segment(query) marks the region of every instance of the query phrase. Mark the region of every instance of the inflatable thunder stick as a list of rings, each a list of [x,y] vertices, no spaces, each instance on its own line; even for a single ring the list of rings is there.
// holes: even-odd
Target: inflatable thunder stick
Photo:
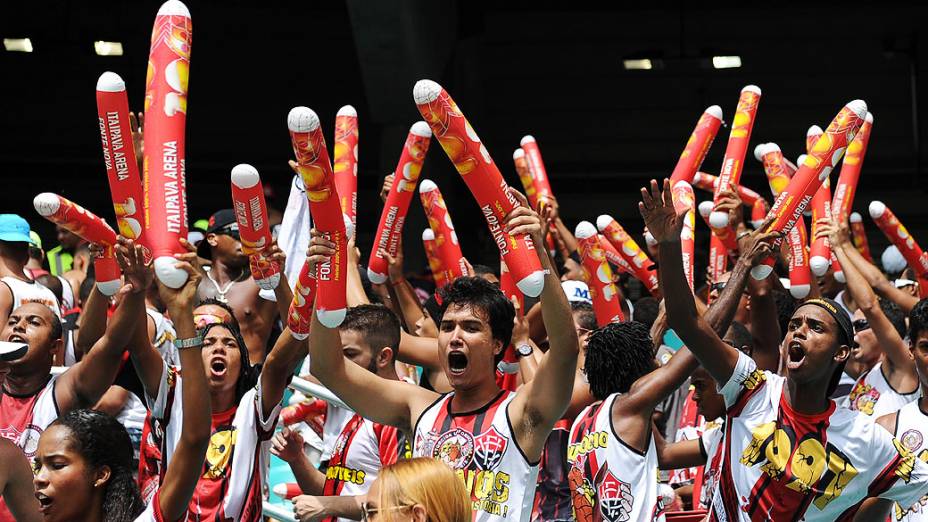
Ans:
[[[831,202],[830,180],[826,177],[814,195],[811,202],[812,214],[810,257],[809,264],[814,275],[821,277],[826,273],[831,261],[832,253],[827,238],[816,238],[818,227],[817,220],[825,218],[830,218],[832,214],[830,206]]]
[[[862,217],[858,212],[852,212],[849,217],[850,228],[853,244],[864,258],[868,261],[872,263],[873,259],[871,254],[864,224],[863,225]]]
[[[596,228],[591,222],[582,221],[575,227],[575,236],[578,242],[578,248],[581,259],[584,278],[588,285],[597,323],[601,327],[613,322],[624,321],[619,300],[619,292],[613,281],[612,272],[600,243]]]
[[[704,160],[713,142],[722,123],[723,113],[721,108],[717,104],[707,108],[700,117],[684,148],[670,178],[672,186],[681,180],[691,183],[694,176]]]
[[[339,195],[340,204],[346,224],[350,223],[350,230],[346,230],[347,236],[352,237],[355,229],[357,208],[357,176],[358,142],[359,138],[357,112],[350,104],[340,108],[336,115],[333,151],[333,168],[336,191]]]
[[[347,251],[346,227],[334,182],[334,176],[318,118],[315,112],[305,107],[295,107],[289,112],[287,121],[298,170],[305,188],[315,228],[336,245],[336,252],[332,258],[316,267],[317,300],[316,313],[320,324],[333,329],[342,323],[346,313]]]
[[[522,148],[518,148],[513,153],[513,159],[516,171],[518,175],[529,203],[533,209],[538,209],[538,198],[526,157],[525,152]]]
[[[711,231],[709,255],[708,273],[710,281],[715,282],[723,274],[727,271],[727,263],[729,250],[724,242],[712,227],[709,221],[709,217],[714,206],[712,201],[707,200],[700,203],[697,207],[698,212]],[[725,227],[725,231],[731,230],[730,227]]]
[[[425,228],[422,233],[423,246],[425,251],[430,270],[432,274],[436,289],[444,287],[450,282],[448,271],[444,269],[435,244],[435,234],[431,228]]]
[[[191,50],[192,26],[189,11],[180,0],[168,0],[159,9],[153,28],[147,74],[144,108],[144,130],[143,175],[145,222],[145,240],[151,251],[156,275],[161,282],[172,288],[180,288],[186,280],[188,273],[175,267],[174,254],[186,252],[178,240],[187,236],[187,219],[185,173],[185,131],[190,54]]]
[[[759,144],[755,149],[755,157],[763,163],[764,170],[772,193],[775,198],[784,190],[795,171],[794,166],[787,162],[779,146],[775,143]]]
[[[504,231],[502,220],[519,204],[508,192],[508,187],[486,148],[449,95],[440,85],[429,80],[419,80],[412,91],[415,101],[423,117],[462,177],[481,208],[495,242],[517,282],[518,288],[527,296],[538,297],[544,287],[544,274],[531,238],[528,234],[513,236]]]
[[[833,216],[840,222],[847,220],[850,215],[858,181],[869,141],[873,122],[873,114],[868,112],[858,133],[847,149],[837,182],[834,188],[831,208]]]
[[[718,238],[725,247],[726,253],[729,251],[733,253],[737,253],[738,249],[736,234],[730,225],[722,228],[713,227],[709,219],[712,209],[714,205],[712,201],[702,201],[697,207],[697,211],[701,215],[712,232],[713,236]]]
[[[293,290],[293,298],[290,305],[287,321],[287,325],[295,339],[302,340],[308,337],[310,330],[312,310],[316,292],[316,281],[315,274],[310,274],[308,262],[304,262]]]
[[[629,274],[633,274],[631,267],[618,251],[608,240],[604,235],[598,234],[600,245],[605,255],[607,261],[621,271]]]
[[[383,208],[369,260],[367,271],[369,279],[375,284],[383,284],[388,279],[388,263],[382,252],[386,252],[393,256],[397,255],[402,234],[402,230],[412,197],[417,185],[425,156],[430,144],[431,131],[426,123],[419,121],[411,126],[394,173],[394,178]]]
[[[736,186],[740,185],[740,179],[752,130],[756,117],[757,109],[761,96],[761,89],[754,85],[748,85],[742,89],[732,124],[729,138],[719,175],[719,183],[714,192],[714,203],[718,204],[720,197],[720,192],[727,189],[731,183]],[[714,211],[709,217],[714,227],[720,228],[726,226],[729,222],[729,215],[725,212]]]
[[[691,290],[693,290],[694,276],[695,238],[695,196],[691,185],[685,181],[679,181],[672,188],[672,193],[674,206],[677,213],[686,210],[683,227],[680,236],[684,271]]]
[[[779,195],[770,211],[770,215],[775,216],[765,231],[788,232],[808,205],[824,179],[828,176],[843,154],[848,144],[856,134],[866,113],[866,103],[861,100],[854,100],[843,107],[816,143],[811,154],[807,155],[783,192]],[[770,257],[750,270],[754,279],[765,279],[773,270],[774,259]],[[779,237],[773,244],[774,250],[780,246],[783,238]]]
[[[238,164],[231,170],[231,189],[233,204],[240,235],[241,249],[249,258],[250,271],[257,285],[262,289],[269,290],[276,288],[280,280],[280,265],[266,256],[265,251],[270,247],[272,240],[267,214],[267,208],[260,176],[253,166],[246,164]]]
[[[807,130],[805,143],[806,145],[806,153],[810,154],[815,144],[824,132],[819,125],[811,125]]]
[[[917,275],[919,279],[928,279],[928,256],[923,251],[915,240],[908,232],[906,228],[886,205],[879,201],[872,201],[869,206],[869,212],[873,220],[891,243],[896,246],[908,264]],[[928,285],[921,284],[920,289],[921,297],[925,297],[928,292]]]
[[[462,253],[451,217],[441,193],[436,184],[430,180],[426,179],[421,182],[419,189],[420,198],[431,229],[434,235],[435,254],[440,262],[441,269],[449,283],[466,274],[467,272],[466,262]]]
[[[623,257],[629,266],[631,274],[642,282],[652,294],[658,289],[658,278],[652,262],[647,255],[616,220],[608,215],[599,215],[596,224],[598,229]]]
[[[94,265],[96,276],[96,285],[100,292],[107,296],[113,295],[121,286],[121,273],[115,259],[113,247],[116,242],[116,233],[105,221],[91,212],[63,197],[47,192],[36,196],[33,201],[35,210],[44,218],[66,229],[85,240],[91,243],[104,247],[104,256],[94,260]]]
[[[719,185],[719,177],[703,172],[697,172],[691,184],[695,190],[697,188],[701,190],[714,193]],[[757,200],[762,198],[758,193],[750,189],[740,185],[736,185],[735,188],[744,205],[751,206],[755,204]]]
[[[544,202],[553,195],[539,148],[534,137],[530,135],[525,135],[520,142],[521,147],[525,154],[526,160],[531,176],[537,202]]]
[[[500,289],[511,302],[514,298],[519,305],[517,312],[518,317],[522,317],[524,314],[524,295],[517,287],[511,273],[506,265],[505,260],[501,259],[500,262]]]
[[[104,160],[119,233],[123,236],[146,246],[143,234],[144,223],[142,186],[129,121],[129,108],[124,82],[120,76],[111,72],[105,72],[98,79],[96,89],[98,116]]]
[[[807,249],[807,236],[804,218],[800,215],[796,223],[787,235],[789,250],[789,266],[790,294],[797,299],[805,298],[809,293],[811,288],[812,278],[809,262],[809,253]]]

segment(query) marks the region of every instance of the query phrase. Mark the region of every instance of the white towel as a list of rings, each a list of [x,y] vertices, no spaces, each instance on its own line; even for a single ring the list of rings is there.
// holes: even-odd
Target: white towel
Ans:
[[[277,238],[278,245],[287,257],[286,261],[285,274],[292,290],[295,285],[305,260],[305,253],[309,245],[311,224],[309,205],[301,178],[295,175],[292,182],[289,196]],[[272,301],[277,301],[273,290],[261,290],[259,294],[262,298]]]

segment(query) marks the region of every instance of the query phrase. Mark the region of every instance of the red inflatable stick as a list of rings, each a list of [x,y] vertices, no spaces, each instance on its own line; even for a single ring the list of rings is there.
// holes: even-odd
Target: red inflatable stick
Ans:
[[[686,210],[683,226],[680,237],[682,246],[683,266],[691,291],[693,290],[694,276],[695,241],[695,196],[691,185],[688,182],[680,180],[672,188],[672,192],[675,211],[678,213]]]
[[[808,205],[815,193],[841,158],[848,144],[856,134],[866,113],[866,103],[861,100],[854,100],[843,107],[816,143],[811,154],[806,157],[784,190],[776,200],[770,212],[774,218],[765,231],[788,232]],[[755,279],[765,279],[773,270],[774,259],[770,257],[750,271]],[[774,249],[779,248],[783,238],[774,241]]]
[[[848,147],[837,182],[835,186],[831,208],[834,217],[841,222],[847,220],[850,214],[859,178],[870,137],[873,121],[873,114],[868,112],[859,132]]]
[[[419,121],[412,125],[405,141],[400,158],[394,173],[394,179],[382,211],[367,269],[368,276],[373,283],[384,284],[388,277],[388,263],[382,251],[396,257],[402,235],[402,230],[412,197],[420,176],[423,162],[431,140],[431,131],[426,123]]]
[[[293,290],[293,299],[290,306],[287,321],[287,325],[295,339],[302,340],[308,337],[310,330],[312,310],[316,292],[316,281],[315,274],[309,273],[309,264],[305,262],[300,272]]]
[[[121,235],[147,247],[143,234],[144,224],[142,185],[129,122],[129,106],[124,82],[120,76],[111,72],[105,72],[98,79],[96,89],[98,116],[104,160],[116,217],[117,227]]]
[[[527,233],[516,237],[506,233],[503,228],[503,220],[519,203],[508,193],[508,187],[486,148],[449,95],[441,86],[431,80],[419,80],[413,90],[414,99],[423,117],[462,177],[481,208],[495,242],[517,282],[518,287],[526,296],[537,297],[544,287],[544,275],[531,238]]]
[[[869,212],[873,220],[891,243],[896,246],[908,264],[920,279],[928,279],[928,257],[915,240],[908,232],[906,228],[886,205],[879,201],[872,201],[869,206]],[[928,285],[920,284],[920,297],[928,297]]]
[[[253,166],[246,164],[239,164],[231,170],[231,190],[234,210],[239,228],[242,252],[249,256],[250,271],[257,285],[262,289],[273,290],[280,283],[280,265],[266,256],[265,252],[270,247],[272,240],[267,214],[267,208],[260,176]]]
[[[757,110],[761,96],[761,89],[754,85],[747,85],[741,91],[737,107],[730,131],[730,135],[719,176],[720,182],[714,193],[714,204],[718,204],[720,197],[720,192],[727,189],[731,183],[736,186],[740,185],[740,179],[753,126],[756,119]],[[720,228],[729,224],[729,216],[727,212],[714,211],[709,217],[714,227]]]
[[[521,147],[525,153],[526,161],[531,175],[537,201],[543,203],[552,198],[553,194],[538,145],[534,137],[530,135],[525,135],[520,142]]]
[[[608,262],[619,270],[629,274],[633,274],[632,268],[619,252],[608,240],[603,234],[598,234],[600,245]]]
[[[522,148],[518,148],[513,153],[513,159],[516,171],[518,175],[526,196],[530,205],[533,209],[538,209],[538,198],[533,181],[532,175],[529,169],[528,163],[525,152]]]
[[[357,176],[358,142],[359,137],[357,112],[350,104],[340,108],[336,115],[333,154],[333,168],[336,190],[339,195],[339,200],[346,224],[350,224],[351,231],[346,231],[349,238],[353,236],[356,223],[357,203]]]
[[[722,123],[723,113],[721,108],[717,104],[707,108],[700,117],[684,148],[671,176],[671,186],[682,180],[690,183],[704,160],[713,142]]]
[[[66,229],[85,240],[104,247],[104,256],[94,260],[97,288],[105,295],[110,296],[116,293],[121,286],[121,273],[115,259],[113,247],[116,242],[116,234],[106,222],[91,212],[65,198],[55,194],[46,192],[36,196],[33,201],[35,210],[42,216],[52,222]]]
[[[613,322],[619,322],[624,320],[620,304],[620,294],[613,281],[612,272],[600,243],[596,228],[591,222],[582,221],[575,227],[575,236],[578,242],[578,248],[582,263],[582,271],[589,288],[597,323],[601,327]]]
[[[726,252],[737,253],[738,249],[736,233],[731,226],[726,226],[722,228],[714,228],[709,220],[714,203],[710,201],[703,201],[698,205],[697,209],[700,215],[701,215],[712,232],[713,236],[718,238],[725,247]]]
[[[810,154],[815,144],[824,132],[819,125],[811,125],[807,130],[806,138],[805,142],[806,146],[806,153]]]
[[[717,281],[727,270],[728,254],[729,250],[724,242],[716,231],[712,229],[709,219],[713,206],[713,202],[708,200],[700,203],[697,207],[698,212],[711,231],[708,270],[709,279],[713,282]],[[731,227],[725,227],[724,231],[729,231]],[[737,242],[735,246],[737,250]],[[733,237],[730,239],[737,239]]]
[[[768,143],[759,145],[755,149],[755,155],[763,164],[766,176],[772,193],[775,199],[783,191],[788,184],[790,179],[795,172],[795,166],[788,162],[784,156],[779,146],[775,143]]]
[[[438,252],[435,235],[431,228],[425,228],[422,233],[422,240],[428,263],[437,289],[445,286],[450,282],[451,270],[444,267]]]
[[[790,294],[797,299],[803,299],[810,293],[812,278],[809,262],[809,253],[806,246],[808,242],[804,218],[800,216],[796,223],[787,235],[789,250],[789,266]]]
[[[623,257],[631,269],[631,273],[645,285],[652,294],[658,289],[658,278],[652,262],[647,255],[617,221],[608,215],[599,215],[596,224],[598,229]]]
[[[518,388],[519,358],[511,342],[504,350],[503,358],[498,364],[497,383],[501,389],[514,391]],[[518,304],[516,311],[517,316],[521,319],[524,314],[524,295],[517,288],[514,279],[506,266],[505,262],[501,257],[500,264],[500,289],[503,293],[510,301],[515,300]]]
[[[849,217],[850,228],[852,237],[852,242],[857,249],[866,260],[872,263],[873,259],[870,251],[867,237],[865,227],[862,220],[862,216],[856,212],[852,212]]]
[[[287,121],[298,170],[303,182],[315,228],[336,245],[336,254],[329,260],[316,266],[316,279],[317,289],[316,313],[320,323],[329,328],[334,328],[340,325],[346,315],[347,251],[346,227],[334,182],[334,176],[318,118],[315,112],[305,107],[295,107],[289,112]]]
[[[697,188],[701,190],[714,193],[719,184],[719,177],[703,172],[697,172],[691,184],[695,190]],[[758,193],[750,189],[740,185],[736,185],[736,190],[744,205],[751,206],[755,204],[757,200],[762,198]]]
[[[511,273],[506,265],[505,260],[501,259],[500,262],[500,289],[511,302],[514,298],[519,305],[517,315],[521,318],[524,314],[524,295],[517,287]]]
[[[161,6],[154,22],[146,81],[144,132],[143,173],[145,224],[145,240],[151,250],[156,275],[161,282],[172,288],[180,288],[186,280],[188,273],[175,267],[176,261],[174,254],[186,252],[178,240],[188,236],[185,173],[185,132],[192,26],[189,10],[180,0],[169,0]]]
[[[751,207],[751,215],[750,224],[756,229],[762,225],[766,216],[770,209],[770,205],[764,198],[760,198],[754,202]]]
[[[430,180],[425,179],[420,183],[419,192],[423,207],[435,239],[435,251],[449,283],[466,274],[467,270],[466,262],[462,253],[451,217],[441,193],[436,184]]]
[[[810,258],[809,264],[813,274],[818,277],[822,276],[826,273],[831,262],[832,254],[827,238],[817,238],[818,220],[831,217],[831,199],[830,180],[826,177],[814,195],[811,202],[812,210],[812,216]]]

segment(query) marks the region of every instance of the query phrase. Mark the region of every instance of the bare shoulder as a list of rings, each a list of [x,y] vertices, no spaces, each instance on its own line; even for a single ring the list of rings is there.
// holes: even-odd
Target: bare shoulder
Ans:
[[[887,430],[890,434],[895,435],[896,423],[897,423],[898,411],[881,416],[876,420],[876,424],[877,424]]]

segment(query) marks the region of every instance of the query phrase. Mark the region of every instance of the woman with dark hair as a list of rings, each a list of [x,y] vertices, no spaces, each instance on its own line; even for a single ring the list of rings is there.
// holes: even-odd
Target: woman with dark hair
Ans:
[[[203,343],[195,331],[192,312],[199,275],[189,263],[180,262],[176,265],[188,273],[187,283],[176,291],[159,284],[159,292],[173,319],[178,336],[176,342],[185,382],[182,399],[186,406],[182,421],[183,431],[174,449],[175,460],[167,469],[159,490],[146,509],[133,476],[133,448],[127,431],[115,418],[97,411],[82,409],[72,411],[57,419],[40,437],[36,454],[34,487],[41,511],[46,521],[67,521],[74,520],[115,522],[177,520],[185,513],[196,484],[209,440],[210,403],[205,399],[208,391],[200,350]],[[117,256],[129,287],[147,288],[153,278],[151,267],[145,265],[143,251],[130,243],[118,246]]]

